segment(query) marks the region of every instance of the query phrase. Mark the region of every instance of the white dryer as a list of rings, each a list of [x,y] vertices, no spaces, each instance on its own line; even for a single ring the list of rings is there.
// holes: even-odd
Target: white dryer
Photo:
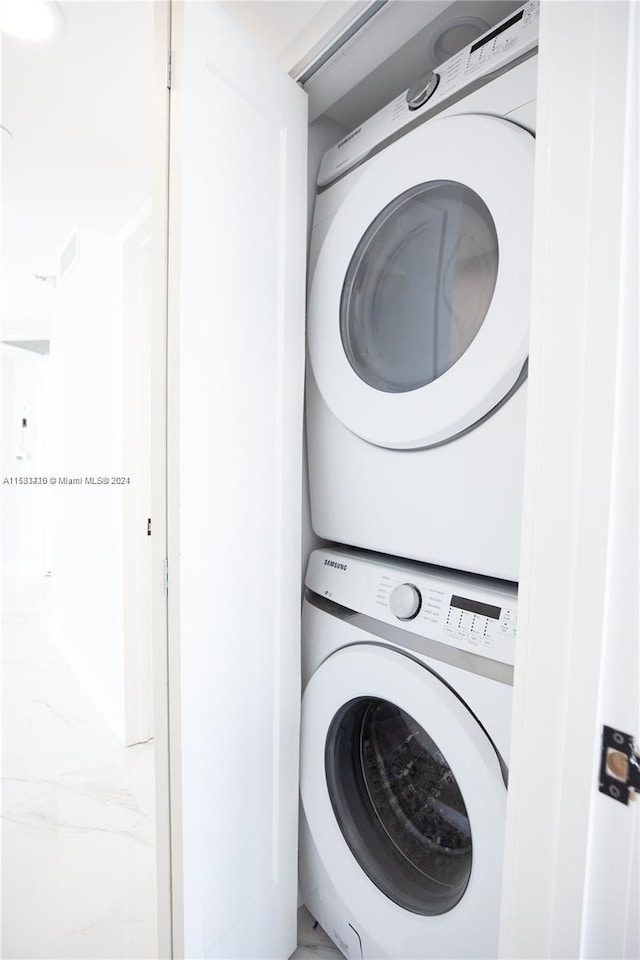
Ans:
[[[533,0],[373,116],[325,154],[320,169],[311,244],[308,331],[307,423],[312,523],[316,534],[326,539],[511,580],[517,580],[523,473],[530,286],[538,2]]]
[[[300,885],[305,904],[349,960],[496,957],[497,949],[517,605],[515,585],[358,551],[326,549],[313,552],[307,574],[303,618],[303,666],[305,687],[302,704]]]

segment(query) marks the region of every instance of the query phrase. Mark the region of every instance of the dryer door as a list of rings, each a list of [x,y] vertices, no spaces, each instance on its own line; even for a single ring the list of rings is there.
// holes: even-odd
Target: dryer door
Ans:
[[[419,448],[447,441],[477,423],[503,401],[522,374],[528,350],[534,139],[527,131],[501,118],[464,115],[426,122],[370,160],[341,205],[320,248],[311,283],[309,307],[309,345],[311,362],[318,387],[331,410],[353,433],[375,444],[393,448]]]
[[[431,956],[489,956],[497,951],[498,919],[506,791],[496,751],[477,719],[444,682],[414,659],[394,649],[369,643],[346,647],[329,657],[313,675],[304,693],[302,713],[301,794],[306,821],[325,870],[360,935],[369,937],[383,956],[421,957],[427,942]]]

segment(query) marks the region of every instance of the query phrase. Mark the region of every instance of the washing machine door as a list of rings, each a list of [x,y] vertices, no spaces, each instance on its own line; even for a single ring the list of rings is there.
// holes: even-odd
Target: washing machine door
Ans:
[[[364,938],[368,937],[383,956],[489,956],[497,950],[498,918],[506,800],[506,789],[497,752],[476,718],[443,680],[414,659],[394,649],[373,644],[347,646],[327,659],[312,676],[302,700],[301,794],[306,821],[326,871],[344,907]]]
[[[528,132],[504,119],[479,115],[462,115],[426,122],[367,162],[339,208],[319,249],[310,289],[308,330],[310,359],[317,384],[328,406],[347,428],[370,443],[392,448],[420,448],[450,440],[480,421],[506,398],[521,377],[528,351],[534,140]]]

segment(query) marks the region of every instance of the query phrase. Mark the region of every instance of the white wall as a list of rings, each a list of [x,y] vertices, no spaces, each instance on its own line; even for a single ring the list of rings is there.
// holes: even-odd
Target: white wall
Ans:
[[[345,127],[328,117],[321,117],[309,125],[308,152],[308,238],[310,238],[313,216],[317,177],[323,154],[348,132]],[[313,531],[311,523],[308,475],[308,467],[306,451],[306,431],[305,429],[303,467],[302,520],[302,578],[304,579],[310,553],[325,542],[319,539]]]
[[[49,358],[27,350],[2,344],[2,426],[1,449],[3,479],[10,481],[28,475],[39,475],[44,464],[44,420],[47,402],[47,370]],[[3,573],[10,575],[42,575],[46,570],[45,503],[46,491],[43,486],[3,482],[2,487],[2,551]],[[21,426],[24,418],[28,426]]]
[[[51,328],[52,409],[51,414],[51,472],[53,476],[75,478],[121,476],[122,464],[123,325],[120,280],[120,247],[116,237],[81,229],[78,238],[79,258],[56,292]],[[116,733],[124,741],[124,715],[122,575],[123,498],[127,487],[115,485],[58,484],[52,497],[52,635]]]
[[[154,536],[159,525],[151,507],[151,455],[152,287],[152,247],[150,229],[151,204],[148,204],[121,231],[122,255],[122,301],[124,328],[123,373],[123,472],[133,480],[123,492],[123,585],[124,673],[126,716],[126,744],[145,742],[153,736],[153,661],[151,615],[151,557],[152,539],[148,534],[147,523],[153,516],[152,527]]]
[[[322,158],[325,152],[335,145],[350,129],[328,117],[322,116],[309,125],[308,142],[308,234],[310,238],[312,224],[317,183],[317,178]]]

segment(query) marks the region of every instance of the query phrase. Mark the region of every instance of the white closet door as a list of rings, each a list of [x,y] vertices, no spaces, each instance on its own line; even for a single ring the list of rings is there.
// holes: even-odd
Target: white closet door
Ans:
[[[300,528],[306,208],[306,96],[215,2],[173,3],[169,237],[169,673],[174,955],[198,958],[287,958],[296,947]]]
[[[513,723],[501,923],[500,958],[636,958],[640,956],[640,813],[637,803],[626,806],[598,791],[603,725],[640,737],[640,648],[638,641],[640,562],[640,433],[638,313],[639,210],[640,24],[637,3],[568,3],[541,4],[538,103],[536,174],[529,399]]]

